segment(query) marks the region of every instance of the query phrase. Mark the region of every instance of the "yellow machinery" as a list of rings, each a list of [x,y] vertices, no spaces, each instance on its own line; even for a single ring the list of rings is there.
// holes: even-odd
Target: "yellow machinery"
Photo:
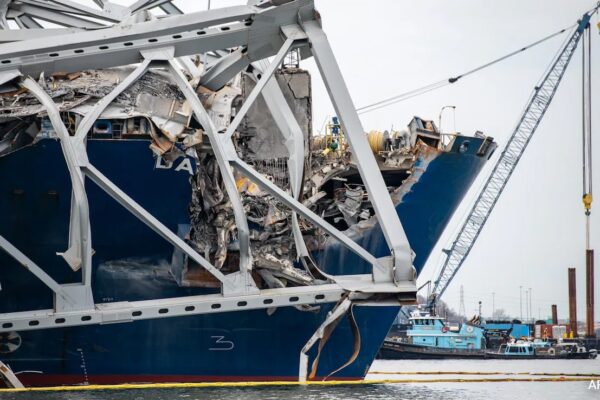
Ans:
[[[326,126],[326,133],[323,139],[316,141],[318,147],[323,149],[322,154],[326,156],[333,152],[339,156],[343,156],[345,148],[343,131],[338,119],[335,115],[331,120]]]

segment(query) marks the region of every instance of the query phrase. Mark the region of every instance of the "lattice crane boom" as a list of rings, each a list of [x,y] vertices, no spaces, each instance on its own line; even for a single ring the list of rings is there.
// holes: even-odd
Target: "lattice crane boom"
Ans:
[[[473,247],[477,239],[530,141],[549,107],[572,57],[585,30],[588,29],[591,16],[599,9],[597,8],[585,14],[578,22],[577,27],[556,57],[538,85],[534,89],[528,101],[526,108],[489,176],[466,218],[450,249],[444,250],[447,255],[437,278],[434,282],[434,288],[429,297],[428,307],[435,312],[435,304],[444,292],[460,268]]]

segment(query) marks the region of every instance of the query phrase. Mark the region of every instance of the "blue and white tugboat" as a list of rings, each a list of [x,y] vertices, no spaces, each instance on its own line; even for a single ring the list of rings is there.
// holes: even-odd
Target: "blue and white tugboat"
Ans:
[[[380,353],[381,359],[432,359],[457,358],[483,358],[485,354],[486,342],[483,329],[473,323],[469,322],[451,326],[444,318],[420,311],[415,311],[410,318],[410,329],[406,331],[406,337],[394,336],[386,338]]]

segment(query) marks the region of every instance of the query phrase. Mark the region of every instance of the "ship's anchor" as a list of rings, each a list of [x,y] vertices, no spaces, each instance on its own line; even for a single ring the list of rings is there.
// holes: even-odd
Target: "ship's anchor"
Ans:
[[[350,357],[344,364],[327,375],[324,379],[325,380],[354,362],[359,354],[361,341],[359,329],[353,314],[353,304],[347,295],[335,305],[336,306],[328,313],[327,317],[303,348],[300,355],[299,382],[305,382],[307,378],[311,380],[315,378],[322,350],[337,326],[344,316],[347,315],[351,326],[353,337],[353,351]],[[308,375],[308,351],[313,347],[318,339],[319,343],[317,354],[311,366],[311,371]]]

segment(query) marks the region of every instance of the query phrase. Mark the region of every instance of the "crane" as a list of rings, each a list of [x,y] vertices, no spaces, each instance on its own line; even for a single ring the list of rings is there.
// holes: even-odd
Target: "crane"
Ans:
[[[458,271],[473,247],[477,239],[530,141],[549,107],[581,38],[589,27],[591,18],[598,10],[598,6],[592,10],[585,13],[578,22],[574,31],[556,56],[538,84],[534,89],[527,103],[526,107],[487,180],[482,188],[453,242],[450,249],[443,249],[446,257],[434,284],[434,288],[428,298],[427,308],[434,314],[436,302],[442,295]]]

